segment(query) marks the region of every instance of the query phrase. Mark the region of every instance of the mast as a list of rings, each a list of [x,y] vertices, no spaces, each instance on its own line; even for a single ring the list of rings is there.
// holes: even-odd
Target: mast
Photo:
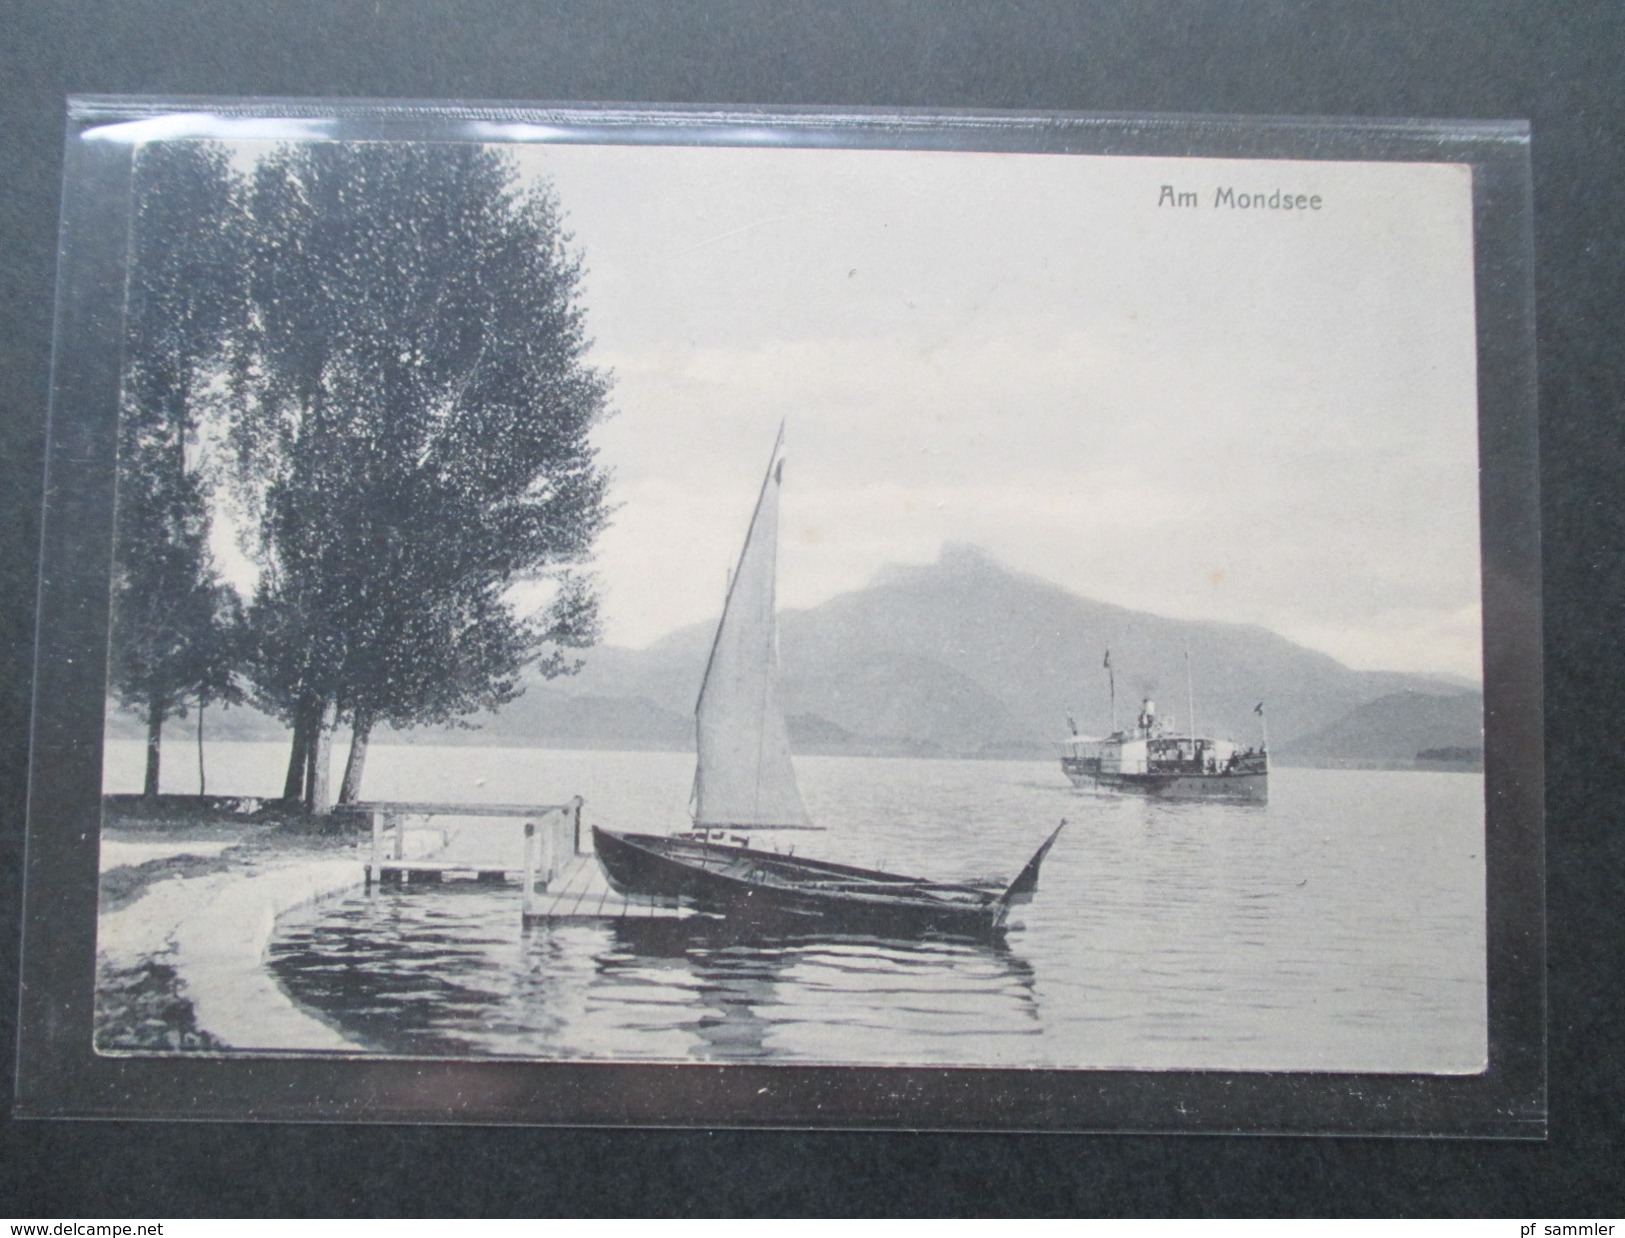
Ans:
[[[1189,651],[1187,646],[1184,651],[1184,657],[1187,682],[1188,714],[1188,730],[1193,746],[1193,757],[1196,751],[1196,733],[1194,707],[1194,694]]]
[[[1117,719],[1115,703],[1115,679],[1111,661],[1109,648],[1106,648],[1103,666],[1108,671],[1111,717],[1111,733],[1115,734],[1117,730]]]

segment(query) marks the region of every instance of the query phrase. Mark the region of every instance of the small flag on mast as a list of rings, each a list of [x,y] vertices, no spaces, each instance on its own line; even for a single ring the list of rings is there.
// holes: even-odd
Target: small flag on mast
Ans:
[[[1103,669],[1111,669],[1111,663],[1109,647],[1105,652],[1103,664]]]
[[[1261,716],[1264,714],[1264,704],[1261,700],[1255,707],[1254,713]]]

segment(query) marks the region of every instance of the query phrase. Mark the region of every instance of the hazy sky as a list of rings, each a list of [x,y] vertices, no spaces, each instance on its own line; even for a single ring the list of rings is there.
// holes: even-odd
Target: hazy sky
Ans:
[[[974,542],[1003,562],[1097,599],[1174,617],[1256,622],[1358,668],[1481,673],[1470,169],[1449,165],[1268,162],[1082,156],[530,144],[512,147],[525,173],[551,181],[589,270],[584,287],[595,363],[615,371],[614,416],[595,435],[621,505],[596,557],[609,642],[638,645],[716,613],[781,419],[788,427],[779,584],[781,606],[808,606],[864,584],[885,564],[934,562],[946,541]],[[1320,196],[1318,211],[1216,207],[1219,188]],[[1196,207],[1159,206],[1163,187],[1196,195]]]
[[[609,641],[637,645],[716,612],[780,419],[787,423],[780,604],[803,607],[866,583],[883,564],[933,562],[945,541],[975,542],[1006,563],[1097,599],[1177,617],[1257,622],[1359,668],[1480,673],[1480,643],[1470,171],[1464,167],[816,150],[528,146],[518,152],[524,169],[552,181],[589,268],[585,289],[596,362],[615,370],[615,417],[596,435],[622,505],[598,555]],[[1320,195],[1319,211],[1238,210],[1213,205],[1219,187]],[[1198,195],[1196,209],[1157,205],[1163,184]]]

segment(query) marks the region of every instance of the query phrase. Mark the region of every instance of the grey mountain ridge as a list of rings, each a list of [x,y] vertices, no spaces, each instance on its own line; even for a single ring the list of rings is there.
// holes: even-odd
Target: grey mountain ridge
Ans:
[[[1450,749],[1483,753],[1483,714],[1481,701],[1476,693],[1445,695],[1415,692],[1403,692],[1382,697],[1359,707],[1325,728],[1280,746],[1278,755],[1284,763],[1327,764],[1353,760],[1388,765],[1404,765],[1425,750]]]
[[[1254,705],[1265,700],[1275,744],[1327,727],[1357,707],[1395,692],[1477,695],[1441,678],[1354,670],[1257,626],[1166,619],[1080,597],[1042,579],[1009,570],[974,548],[951,545],[935,565],[886,568],[872,584],[810,609],[781,614],[781,663],[785,711],[817,715],[857,735],[934,745],[945,754],[972,755],[988,747],[1025,746],[1048,755],[1069,711],[1086,734],[1108,732],[1112,718],[1102,656],[1110,648],[1118,686],[1118,721],[1128,720],[1145,694],[1185,724],[1185,649],[1190,652],[1198,728],[1248,741],[1259,734]],[[670,709],[690,708],[709,643],[710,625],[700,624],[672,633],[646,650],[589,665],[566,691],[642,694]]]
[[[1260,732],[1253,706],[1265,701],[1272,745],[1285,761],[1399,760],[1388,751],[1427,731],[1435,698],[1455,698],[1449,717],[1481,715],[1478,691],[1442,676],[1356,671],[1258,626],[1168,619],[1088,599],[1042,579],[1010,570],[973,547],[949,546],[935,565],[889,567],[867,586],[780,616],[781,698],[797,750],[919,756],[1051,755],[1071,713],[1084,734],[1105,734],[1112,724],[1103,654],[1109,647],[1116,675],[1118,724],[1129,722],[1146,694],[1182,729],[1187,725],[1185,653],[1189,649],[1198,730],[1255,743]],[[585,651],[578,675],[535,683],[497,715],[474,719],[478,729],[424,728],[396,735],[380,731],[374,740],[661,749],[692,747],[693,708],[715,624],[702,622],[676,630],[641,651],[607,645]],[[1393,736],[1367,726],[1327,730],[1361,707],[1396,696]],[[1453,723],[1409,749],[1460,742],[1461,727]],[[212,733],[225,738],[224,716],[211,712]]]

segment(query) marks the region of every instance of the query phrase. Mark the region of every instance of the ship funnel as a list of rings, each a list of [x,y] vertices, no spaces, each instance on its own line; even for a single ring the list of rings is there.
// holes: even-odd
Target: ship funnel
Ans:
[[[1152,698],[1147,697],[1142,699],[1142,709],[1137,722],[1138,729],[1145,735],[1149,736],[1156,725],[1155,703]]]

